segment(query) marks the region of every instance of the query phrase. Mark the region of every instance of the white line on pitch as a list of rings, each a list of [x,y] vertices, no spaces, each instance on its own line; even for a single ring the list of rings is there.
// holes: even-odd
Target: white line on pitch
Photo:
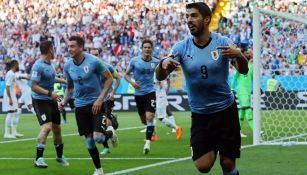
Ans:
[[[5,141],[1,141],[0,144],[3,143],[11,143],[18,142],[29,141],[38,139],[36,138],[25,138],[25,139],[9,140]],[[121,128],[117,129],[117,131],[131,130],[136,129],[140,129],[145,127],[143,126],[137,126],[137,127]],[[66,134],[62,135],[63,137],[68,136],[75,136],[80,134],[77,133],[73,133],[75,134]],[[52,136],[48,136],[48,138],[52,138]]]
[[[165,161],[151,164],[137,167],[133,168],[131,168],[127,169],[114,172],[108,173],[105,175],[116,175],[129,173],[145,169],[155,167],[164,165],[174,163],[183,161],[191,159],[190,155],[189,157],[177,158],[179,159]],[[253,147],[258,145],[246,145],[241,147],[241,151],[243,149]]]
[[[111,157],[107,157],[105,158],[101,158],[99,159],[106,160],[176,160],[177,158],[160,157],[147,158],[143,157],[130,157],[132,158],[126,157],[117,157],[113,158]],[[21,157],[17,158],[11,157],[0,157],[0,160],[32,160],[35,158],[31,157],[33,158]],[[70,160],[93,160],[90,157],[86,158],[69,158],[65,157],[65,159]],[[46,160],[52,160],[56,158],[52,158],[48,157],[50,158],[43,158]]]

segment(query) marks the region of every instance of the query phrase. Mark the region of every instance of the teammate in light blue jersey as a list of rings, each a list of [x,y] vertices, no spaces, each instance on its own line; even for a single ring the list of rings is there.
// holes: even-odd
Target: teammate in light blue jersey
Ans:
[[[142,55],[136,57],[131,60],[125,74],[125,78],[135,89],[135,99],[139,115],[142,123],[147,125],[146,132],[146,142],[144,146],[144,153],[148,155],[150,148],[150,140],[156,140],[155,137],[152,138],[154,130],[154,123],[153,123],[155,111],[155,102],[156,98],[154,84],[154,72],[156,67],[159,63],[159,59],[152,57],[152,52],[154,47],[152,41],[148,40],[144,40],[142,43]],[[133,73],[134,81],[130,78],[130,73]]]
[[[102,61],[105,67],[109,70],[112,75],[113,79],[117,80],[116,81],[114,85],[114,88],[111,87],[108,92],[105,98],[104,103],[104,107],[107,119],[107,121],[106,121],[108,125],[112,125],[115,130],[118,128],[118,123],[116,114],[113,113],[114,101],[114,96],[119,86],[121,79],[121,77],[113,66],[108,63],[104,61]],[[103,149],[100,153],[101,154],[108,154],[110,153],[110,149],[108,143],[108,139],[106,139],[103,143],[104,148]],[[94,55],[99,58],[100,53],[99,49],[95,48],[92,48],[90,52],[93,56]],[[101,83],[103,87],[107,79],[103,78],[102,78]]]
[[[169,57],[162,60],[156,70],[156,76],[158,80],[165,79],[171,71],[173,71],[177,66],[181,65],[186,79],[188,90],[189,102],[192,114],[191,141],[192,156],[194,163],[200,172],[205,173],[209,172],[214,164],[216,158],[217,152],[219,152],[221,165],[224,175],[238,175],[239,173],[236,167],[235,160],[240,157],[240,146],[241,142],[239,121],[238,120],[238,111],[231,89],[227,83],[230,61],[240,73],[245,74],[248,72],[247,60],[238,48],[234,47],[229,39],[218,34],[209,31],[209,26],[211,19],[211,10],[205,3],[199,2],[186,4],[186,17],[188,26],[192,36],[180,42],[173,47]]]
[[[51,64],[51,60],[54,59],[54,47],[52,41],[44,41],[40,43],[41,58],[36,61],[33,66],[31,72],[31,80],[32,96],[33,106],[35,110],[36,115],[40,125],[41,125],[41,129],[37,140],[36,153],[35,167],[42,168],[47,168],[48,166],[44,161],[43,154],[45,147],[47,137],[51,130],[53,133],[53,139],[57,154],[56,160],[63,165],[68,167],[69,163],[65,159],[63,155],[63,148],[64,146],[62,140],[60,121],[61,120],[57,102],[60,98],[53,90],[54,84],[55,82],[60,83],[66,83],[66,81],[55,77],[55,70]]]
[[[135,82],[131,82],[132,85],[135,89],[135,94],[136,96],[140,96],[155,92],[153,75],[154,73],[155,67],[158,65],[159,61],[156,57],[151,57],[151,60],[144,60],[143,55],[141,55],[131,59],[130,63],[128,66],[128,73],[133,72],[133,75]]]
[[[85,135],[87,145],[89,153],[92,158],[95,168],[94,174],[103,174],[103,170],[101,167],[98,150],[94,142],[96,142],[100,144],[104,142],[106,138],[111,138],[113,146],[117,146],[117,137],[112,126],[106,126],[106,120],[103,108],[101,108],[105,97],[113,81],[111,73],[106,69],[101,60],[94,56],[83,52],[85,42],[80,36],[73,36],[69,38],[68,49],[73,59],[71,59],[64,65],[64,69],[67,80],[67,89],[62,106],[65,106],[73,92],[75,100],[75,104],[76,108],[75,111],[78,128],[80,136]],[[103,76],[106,80],[102,88],[101,79]]]

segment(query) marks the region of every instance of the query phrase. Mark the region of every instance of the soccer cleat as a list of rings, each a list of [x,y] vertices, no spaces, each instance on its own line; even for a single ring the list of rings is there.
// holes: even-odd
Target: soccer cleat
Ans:
[[[106,154],[110,154],[111,153],[109,148],[105,148],[99,153],[105,155]]]
[[[15,135],[8,134],[4,134],[4,138],[13,139],[17,138],[16,137]]]
[[[34,166],[38,168],[47,168],[48,166],[45,162],[43,158],[41,157],[39,158],[35,161],[34,162]]]
[[[69,166],[69,164],[67,160],[66,160],[64,156],[62,156],[62,158],[57,157],[56,160],[56,161],[62,165],[63,166]]]
[[[100,169],[95,169],[94,173],[92,174],[95,175],[104,175],[104,173],[102,169],[103,168],[98,168]]]
[[[172,129],[171,133],[172,131],[172,133],[176,133],[176,129]]]
[[[17,127],[15,126],[13,127],[12,128],[12,135],[14,135],[16,137],[23,137],[24,135],[20,133],[17,132]]]
[[[151,140],[151,141],[156,142],[158,141],[158,137],[156,135],[152,135]],[[146,142],[146,139],[144,139],[144,142]]]
[[[147,139],[144,146],[144,150],[143,151],[146,156],[150,151],[150,141],[148,140]]]
[[[117,147],[118,145],[118,138],[113,127],[111,126],[109,126],[107,130],[112,132],[112,136],[111,139],[110,137],[111,141],[113,147]]]
[[[23,137],[25,135],[17,132],[13,134],[17,137]]]
[[[241,138],[246,138],[248,136],[246,135],[241,132],[240,133]]]
[[[151,140],[151,141],[155,142],[158,141],[158,137],[156,135],[152,135]]]
[[[176,130],[176,139],[179,140],[181,139],[182,135],[182,128],[181,127],[177,127]]]
[[[145,133],[147,129],[147,128],[140,130],[141,133]]]

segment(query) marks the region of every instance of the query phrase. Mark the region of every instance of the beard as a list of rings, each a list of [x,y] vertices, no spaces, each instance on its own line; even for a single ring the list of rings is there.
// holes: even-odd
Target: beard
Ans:
[[[193,35],[195,37],[201,36],[204,32],[204,23],[202,22],[203,23],[198,23],[200,24],[199,27],[194,27],[197,28],[193,31],[192,32],[190,28],[190,32],[192,36]]]

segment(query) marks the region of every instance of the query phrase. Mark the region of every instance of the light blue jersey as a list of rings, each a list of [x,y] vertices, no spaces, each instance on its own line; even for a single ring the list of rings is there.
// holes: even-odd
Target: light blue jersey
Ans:
[[[219,34],[215,33],[211,33],[211,41],[206,47],[202,48],[194,43],[192,36],[186,39],[175,45],[172,49],[171,54],[175,54],[178,53],[178,55],[175,59],[180,62],[184,73],[188,89],[189,103],[192,112],[200,114],[208,114],[217,112],[225,109],[231,105],[234,101],[234,96],[228,83],[229,66],[230,60],[222,57],[222,50],[216,50],[216,46],[226,46],[232,43],[228,38],[224,37]]]
[[[31,81],[35,81],[41,87],[49,91],[53,91],[55,81],[55,77],[56,73],[54,67],[50,64],[46,62],[41,58],[37,60],[32,67],[31,72]],[[32,92],[32,97],[33,99],[44,100],[51,100],[51,97],[49,97],[46,95],[39,94],[33,91]]]
[[[159,64],[159,60],[157,58],[151,57],[153,58],[149,61],[145,61],[142,56],[139,56],[132,58],[128,67],[128,70],[134,74],[134,78],[136,82],[140,87],[139,89],[135,89],[135,95],[145,95],[155,91],[154,84],[154,77],[153,77],[155,70],[156,66]]]
[[[82,63],[78,65],[72,60],[74,59],[69,59],[64,66],[64,69],[65,75],[68,81],[72,81],[73,82],[74,90],[74,95],[75,103],[76,107],[81,107],[93,105],[95,101],[96,101],[102,90],[101,79],[103,73],[107,70],[103,64],[101,60],[94,56],[86,53],[84,53],[84,59]]]
[[[102,61],[103,65],[109,70],[112,75],[113,77],[113,75],[115,71],[115,70],[112,65],[111,65],[108,63],[104,61]],[[112,86],[111,86],[106,95],[104,101],[107,101],[109,99],[109,95],[113,89]],[[104,85],[106,80],[103,76],[101,82],[103,88]]]

